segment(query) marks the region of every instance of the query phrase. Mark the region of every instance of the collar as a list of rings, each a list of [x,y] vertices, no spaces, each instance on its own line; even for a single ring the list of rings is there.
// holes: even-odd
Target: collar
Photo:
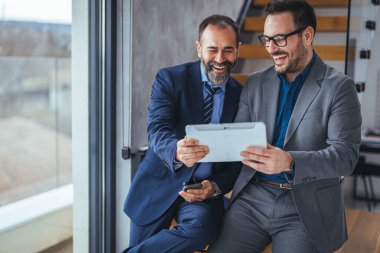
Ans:
[[[205,82],[209,83],[207,84],[209,85],[214,88],[214,87],[218,87],[222,89],[223,92],[225,92],[226,86],[226,84],[228,80],[228,77],[221,85],[217,86],[211,83],[208,78],[206,74],[205,66],[203,64],[201,60],[200,63],[201,77],[202,83]]]

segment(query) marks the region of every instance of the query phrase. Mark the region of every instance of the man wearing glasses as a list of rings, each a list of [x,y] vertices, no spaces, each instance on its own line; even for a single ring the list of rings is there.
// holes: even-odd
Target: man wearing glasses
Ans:
[[[236,122],[259,121],[265,122],[267,128],[268,144],[267,148],[250,147],[242,153],[244,166],[234,187],[231,204],[225,216],[222,230],[218,239],[211,247],[209,252],[221,253],[226,252],[262,252],[268,244],[272,242],[273,252],[291,253],[335,252],[347,240],[347,236],[342,191],[341,178],[351,173],[357,161],[360,142],[361,117],[360,107],[353,80],[325,64],[313,50],[312,44],[316,29],[316,18],[313,8],[305,1],[289,1],[272,1],[265,7],[266,17],[264,27],[264,34],[259,36],[260,41],[273,59],[274,66],[250,75],[243,89]]]

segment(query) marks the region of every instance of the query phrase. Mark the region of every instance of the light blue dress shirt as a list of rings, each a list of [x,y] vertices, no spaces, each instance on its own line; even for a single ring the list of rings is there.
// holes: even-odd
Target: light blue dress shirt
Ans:
[[[216,124],[220,122],[221,115],[223,109],[226,85],[228,79],[224,82],[221,85],[217,86],[211,83],[208,79],[206,72],[202,63],[200,65],[201,72],[202,86],[205,82],[213,88],[217,88],[215,87],[222,88],[217,90],[213,97],[214,100],[213,105],[213,110],[211,120],[210,124],[211,123]],[[205,101],[205,99],[207,95],[207,91],[205,87],[203,87],[203,97]]]
[[[202,63],[200,65],[201,71],[202,85],[209,85],[214,88],[218,87],[219,88],[216,92],[213,97],[214,100],[213,105],[213,109],[210,123],[213,124],[218,124],[220,121],[224,103],[225,91],[226,83],[228,79],[224,82],[221,85],[217,86],[211,83],[207,77],[206,72]],[[194,174],[194,178],[195,180],[200,182],[201,180],[206,178],[210,176],[212,171],[212,163],[200,163]],[[207,96],[207,91],[205,87],[203,87],[203,95],[204,101]]]

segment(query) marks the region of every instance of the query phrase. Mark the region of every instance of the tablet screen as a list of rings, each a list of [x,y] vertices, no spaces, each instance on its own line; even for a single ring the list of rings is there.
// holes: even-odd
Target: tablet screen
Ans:
[[[240,154],[240,152],[246,150],[248,146],[267,147],[266,128],[264,122],[248,122],[246,123],[235,123],[213,124],[190,125],[186,126],[186,134],[188,138],[193,138],[199,140],[200,144],[208,146],[210,151],[208,155],[198,162],[225,162],[240,161],[244,158]]]

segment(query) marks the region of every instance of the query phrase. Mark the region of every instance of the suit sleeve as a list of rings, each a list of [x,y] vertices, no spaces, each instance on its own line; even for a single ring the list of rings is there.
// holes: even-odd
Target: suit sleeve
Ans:
[[[236,122],[250,122],[255,120],[250,116],[250,110],[251,106],[250,105],[249,92],[248,85],[249,87],[248,81],[243,87],[242,91],[240,96],[239,109],[236,116],[235,121]]]
[[[148,140],[149,146],[159,157],[165,165],[165,166],[174,171],[174,161],[176,149],[176,144],[178,139],[174,130],[177,112],[175,98],[174,82],[171,78],[167,70],[161,70],[157,75],[152,87],[151,97],[151,101],[148,107]]]
[[[332,101],[327,128],[327,137],[326,141],[327,147],[323,149],[315,151],[290,151],[294,158],[295,162],[295,175],[293,181],[294,184],[308,182],[320,179],[331,178],[335,178],[348,175],[353,171],[358,160],[359,148],[361,140],[361,124],[362,122],[360,109],[360,105],[353,81],[346,77],[341,83],[336,90]]]

